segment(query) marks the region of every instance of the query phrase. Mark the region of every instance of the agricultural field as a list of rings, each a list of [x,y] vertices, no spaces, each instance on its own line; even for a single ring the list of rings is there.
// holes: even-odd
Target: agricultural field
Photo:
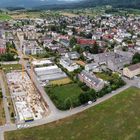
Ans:
[[[61,140],[71,140],[69,139],[78,140],[139,140],[140,138],[140,109],[137,108],[140,106],[140,90],[136,88],[132,87],[128,89],[106,101],[87,110],[83,112],[68,118],[52,123],[44,125],[37,127],[10,132],[6,132],[5,135],[5,140]]]
[[[33,18],[39,18],[40,17],[40,13],[42,12],[21,12],[17,13],[12,13],[11,16],[13,19],[20,19]]]
[[[73,17],[78,17],[78,15],[73,13],[67,12],[61,12],[60,14],[64,16]]]
[[[49,82],[53,85],[64,85],[68,84],[72,82],[70,78],[66,78],[62,79]]]
[[[2,20],[3,21],[12,19],[12,17],[10,15],[6,14],[0,13],[0,20]]]

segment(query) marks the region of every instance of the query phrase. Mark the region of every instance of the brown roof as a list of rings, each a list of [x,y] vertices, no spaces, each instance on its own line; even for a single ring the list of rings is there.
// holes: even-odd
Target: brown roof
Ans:
[[[135,64],[128,67],[129,70],[132,71],[136,70],[136,69],[140,68],[140,63],[136,64]]]

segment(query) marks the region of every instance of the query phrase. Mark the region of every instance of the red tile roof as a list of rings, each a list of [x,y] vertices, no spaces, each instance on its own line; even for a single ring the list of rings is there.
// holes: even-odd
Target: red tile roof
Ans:
[[[77,39],[78,44],[83,45],[92,45],[96,44],[96,41],[95,40],[87,39]]]
[[[0,54],[2,54],[6,52],[6,49],[4,48],[0,48]]]

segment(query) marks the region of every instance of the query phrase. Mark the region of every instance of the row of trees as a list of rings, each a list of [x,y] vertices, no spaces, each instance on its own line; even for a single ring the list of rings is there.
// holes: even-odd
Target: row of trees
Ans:
[[[10,49],[15,49],[15,47],[14,43],[7,42],[6,45],[6,53],[5,54],[1,54],[0,57],[0,61],[13,61],[17,59],[15,56],[17,55],[15,53],[10,51]]]
[[[135,53],[135,54],[132,59],[132,63],[135,64],[140,63],[140,54],[139,53]]]
[[[2,92],[0,88],[0,98],[3,98]]]

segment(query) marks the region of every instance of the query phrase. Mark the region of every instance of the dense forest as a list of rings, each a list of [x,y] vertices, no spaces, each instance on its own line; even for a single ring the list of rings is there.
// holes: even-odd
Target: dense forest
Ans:
[[[97,6],[108,5],[112,5],[113,7],[126,8],[135,8],[139,9],[140,7],[140,0],[85,0],[75,3],[59,4],[45,5],[40,7],[39,5],[39,7],[35,7],[35,9],[62,9],[66,8],[64,9],[71,8],[79,8],[77,7],[81,8],[92,7]]]

